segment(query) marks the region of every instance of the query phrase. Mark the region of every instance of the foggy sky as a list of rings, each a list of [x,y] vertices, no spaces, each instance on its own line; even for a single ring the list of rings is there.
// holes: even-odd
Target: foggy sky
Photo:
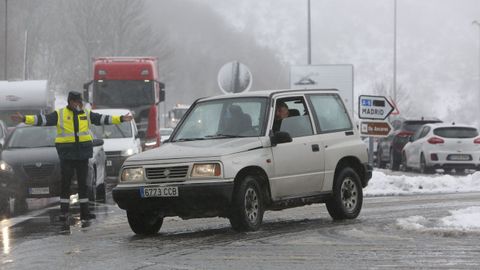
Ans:
[[[472,123],[480,111],[480,89],[478,79],[478,48],[479,28],[472,25],[472,20],[480,20],[480,0],[397,0],[397,87],[401,87],[399,94],[407,96],[400,109],[412,117],[436,116],[448,121]],[[385,82],[391,89],[393,72],[393,0],[311,0],[312,32],[312,64],[321,64],[352,63],[355,67],[355,96],[372,92],[372,85],[376,82]],[[247,0],[243,1],[223,0],[197,0],[203,3],[212,5],[238,28],[251,30],[260,42],[276,50],[278,55],[288,64],[306,64],[306,0],[267,0],[263,1]]]
[[[167,108],[176,103],[189,103],[202,96],[221,94],[216,81],[216,75],[221,66],[227,62],[237,60],[250,67],[253,77],[252,90],[282,88],[288,87],[289,66],[306,64],[306,0],[165,0],[159,1],[147,0],[145,4],[146,14],[144,18],[154,31],[147,35],[159,35],[162,51],[150,50],[146,53],[160,56],[160,77],[167,82]],[[472,21],[480,19],[480,0],[398,0],[398,15],[397,88],[400,111],[406,117],[436,116],[448,121],[474,123],[480,113],[479,59],[479,27],[472,25]],[[355,68],[354,96],[376,93],[383,85],[387,94],[391,93],[393,68],[393,0],[311,0],[312,30],[312,64],[353,64]],[[8,72],[21,73],[23,47],[23,27],[31,16],[37,18],[41,24],[53,23],[61,26],[60,11],[50,14],[49,9],[61,7],[60,1],[51,0],[40,9],[33,7],[40,2],[32,0],[10,1],[10,38],[19,40],[10,46],[9,60],[13,62]],[[59,77],[62,81],[56,87],[81,87],[80,83],[87,80],[85,63],[64,63],[75,65],[79,72],[74,73],[78,78]],[[50,67],[31,64],[32,79],[56,78],[64,67]],[[31,30],[31,51],[39,55],[31,55],[33,64],[36,56],[44,62],[51,56],[41,54],[43,48],[35,47],[38,36]],[[4,7],[0,3],[0,29],[3,29]],[[60,42],[71,38],[65,33],[58,41],[58,49],[62,49]],[[4,31],[0,31],[0,49],[3,53]],[[93,50],[100,55],[109,52],[104,49]],[[51,26],[43,25],[46,30]],[[3,72],[3,60],[0,68]]]

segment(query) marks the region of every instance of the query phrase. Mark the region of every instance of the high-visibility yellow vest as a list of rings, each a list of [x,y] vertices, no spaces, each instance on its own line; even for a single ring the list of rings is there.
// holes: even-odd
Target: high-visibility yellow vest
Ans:
[[[74,114],[71,110],[64,108],[56,110],[58,117],[56,128],[57,126],[57,135],[54,143],[74,143],[75,141],[74,118]],[[78,119],[79,129],[77,135],[79,139],[79,142],[87,142],[93,140],[93,136],[90,130],[91,121],[90,120],[90,110],[84,110],[83,112],[77,115]]]

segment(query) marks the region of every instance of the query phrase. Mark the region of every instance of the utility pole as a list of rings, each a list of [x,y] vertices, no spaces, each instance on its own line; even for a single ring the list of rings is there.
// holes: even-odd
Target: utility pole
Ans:
[[[308,49],[307,58],[308,58],[307,61],[308,65],[311,65],[311,19],[310,4],[310,0],[306,0],[308,1],[307,10],[307,26],[308,28],[307,33],[308,31],[307,44]]]
[[[480,22],[476,20],[472,22],[472,24],[477,26],[479,31],[478,34],[479,39],[478,40],[478,56],[479,60],[478,65],[478,82],[479,90],[478,94],[480,99]]]
[[[4,27],[5,25],[5,31],[4,35],[5,39],[4,50],[4,80],[7,80],[7,67],[8,53],[7,49],[8,43],[8,5],[8,0],[5,0],[5,22]]]
[[[397,71],[397,0],[394,0],[394,26],[393,55],[393,100],[397,105],[397,81],[396,83],[397,77],[396,79]]]

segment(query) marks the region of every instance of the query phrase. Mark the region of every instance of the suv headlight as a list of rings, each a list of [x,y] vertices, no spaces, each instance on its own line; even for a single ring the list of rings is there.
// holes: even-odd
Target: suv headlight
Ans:
[[[121,181],[124,182],[136,182],[143,181],[144,179],[144,172],[143,168],[125,168],[127,169],[123,169],[121,176]]]
[[[220,164],[216,163],[203,163],[199,164],[194,164],[192,169],[191,176],[192,177],[217,177],[221,175],[221,168]]]
[[[0,171],[3,172],[8,172],[13,173],[13,169],[9,164],[2,160],[1,162],[0,160]]]

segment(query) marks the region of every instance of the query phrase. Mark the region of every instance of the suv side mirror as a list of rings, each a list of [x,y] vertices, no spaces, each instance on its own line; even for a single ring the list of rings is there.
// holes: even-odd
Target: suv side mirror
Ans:
[[[101,146],[104,144],[104,140],[102,139],[94,139],[93,142],[92,141],[94,147]]]
[[[276,146],[278,144],[292,142],[292,139],[289,133],[288,132],[278,131],[280,132],[276,132],[272,135],[270,135],[270,139],[271,143],[272,146]]]

